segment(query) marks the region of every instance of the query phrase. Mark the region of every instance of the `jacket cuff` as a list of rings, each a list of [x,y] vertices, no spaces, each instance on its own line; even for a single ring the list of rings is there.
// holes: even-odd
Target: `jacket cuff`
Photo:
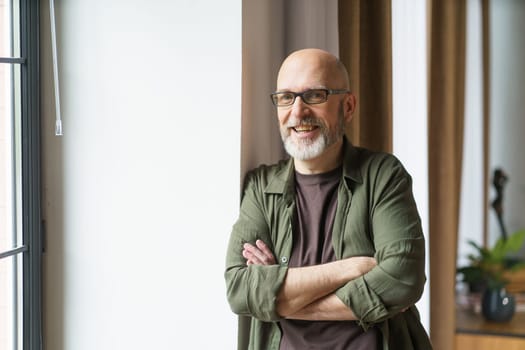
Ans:
[[[381,321],[388,317],[389,313],[387,309],[377,294],[370,289],[365,281],[365,277],[361,276],[349,282],[340,288],[335,292],[336,296],[351,309],[358,319],[357,322],[365,331],[373,325],[373,324]]]
[[[247,269],[248,277],[246,280],[248,284],[246,287],[247,293],[247,305],[251,315],[256,318],[262,321],[278,321],[283,318],[276,313],[276,302],[277,296],[288,271],[288,267],[279,265],[250,265]]]

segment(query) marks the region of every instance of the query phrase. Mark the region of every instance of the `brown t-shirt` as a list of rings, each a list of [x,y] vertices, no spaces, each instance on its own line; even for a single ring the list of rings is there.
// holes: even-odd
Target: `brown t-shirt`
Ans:
[[[337,191],[342,173],[342,167],[326,173],[313,175],[303,175],[296,172],[296,206],[297,210],[294,222],[293,248],[288,267],[308,266],[330,262],[335,260],[335,256],[332,243],[332,231],[337,205]],[[355,321],[320,321],[282,320],[280,324],[282,335],[280,350],[305,350],[309,349],[322,350],[364,350],[377,349],[379,333],[375,326],[364,332]]]

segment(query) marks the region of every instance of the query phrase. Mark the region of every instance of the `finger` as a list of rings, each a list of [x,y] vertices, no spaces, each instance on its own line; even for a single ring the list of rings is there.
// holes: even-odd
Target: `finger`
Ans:
[[[262,240],[258,239],[257,241],[256,239],[256,245],[259,249],[263,251],[266,250],[267,250],[267,245]]]
[[[274,257],[270,257],[265,254],[258,248],[248,243],[244,243],[244,250],[245,250],[250,253],[253,257],[254,262],[260,264],[268,265],[272,263],[272,258]]]
[[[247,260],[247,264],[249,261],[251,265],[252,264],[262,265],[265,263],[262,261],[255,255],[250,251],[248,249],[244,249],[242,253],[243,257],[245,257]]]
[[[274,264],[275,262],[275,258],[272,252],[268,247],[263,241],[259,239],[259,240],[256,241],[256,245],[266,256],[271,264]]]
[[[252,245],[253,244],[245,243],[244,245],[244,249],[248,252],[252,254],[256,259],[262,262],[265,262],[267,259],[266,255],[257,247]]]

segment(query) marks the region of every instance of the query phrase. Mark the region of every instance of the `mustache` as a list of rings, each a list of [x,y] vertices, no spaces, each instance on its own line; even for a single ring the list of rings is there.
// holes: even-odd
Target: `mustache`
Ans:
[[[297,127],[302,126],[317,126],[322,128],[325,127],[323,121],[318,118],[314,117],[305,117],[307,118],[299,119],[295,118],[288,121],[285,126],[289,128]]]

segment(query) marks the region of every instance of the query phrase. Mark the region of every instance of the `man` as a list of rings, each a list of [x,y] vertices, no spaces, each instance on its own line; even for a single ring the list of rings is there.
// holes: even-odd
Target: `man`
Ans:
[[[335,56],[319,49],[305,49],[293,53],[285,59],[278,74],[277,89],[271,96],[276,107],[281,134],[285,147],[291,158],[270,166],[262,166],[247,174],[239,217],[233,228],[228,248],[225,274],[228,300],[235,314],[252,316],[249,349],[331,349],[367,349],[426,350],[431,346],[414,305],[420,297],[424,287],[424,239],[411,188],[411,179],[395,156],[353,147],[345,137],[345,126],[351,120],[357,101],[350,92],[346,69]]]

